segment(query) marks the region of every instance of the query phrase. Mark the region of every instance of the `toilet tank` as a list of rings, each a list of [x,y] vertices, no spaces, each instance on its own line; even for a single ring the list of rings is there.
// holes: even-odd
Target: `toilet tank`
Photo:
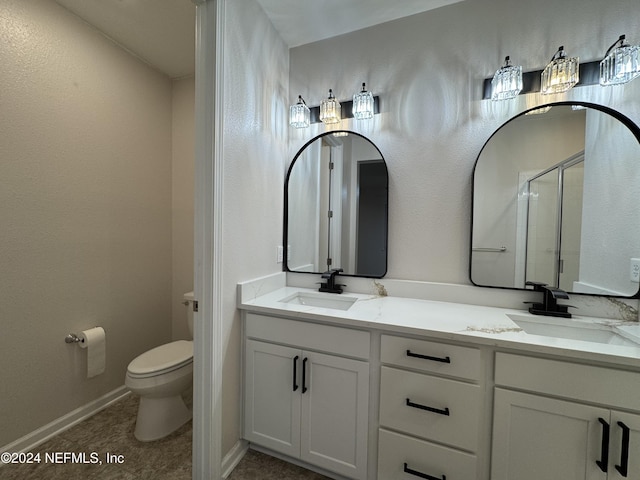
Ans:
[[[188,292],[183,295],[184,302],[187,307],[187,323],[189,331],[190,336],[193,340],[193,321],[194,311],[193,307],[194,297],[194,292]]]

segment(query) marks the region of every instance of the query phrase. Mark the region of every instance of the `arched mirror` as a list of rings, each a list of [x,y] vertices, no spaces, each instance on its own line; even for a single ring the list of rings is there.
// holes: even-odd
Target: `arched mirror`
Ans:
[[[370,140],[359,134],[347,131],[334,131],[321,134],[310,141],[296,154],[288,171],[285,184],[284,221],[285,269],[289,271],[319,273],[340,267],[345,275],[379,278],[383,277],[387,269],[388,207],[388,173],[385,161],[380,151]]]
[[[538,107],[518,115],[499,128],[487,141],[479,154],[474,170],[470,270],[470,278],[475,285],[523,289],[527,281],[542,282],[569,292],[629,297],[638,296],[640,272],[634,265],[640,269],[640,217],[638,206],[640,195],[640,129],[627,118],[610,108],[579,102],[561,102]]]

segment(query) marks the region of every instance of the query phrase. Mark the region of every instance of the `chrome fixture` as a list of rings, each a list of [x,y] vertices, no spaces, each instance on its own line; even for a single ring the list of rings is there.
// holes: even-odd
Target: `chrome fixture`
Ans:
[[[640,75],[640,45],[631,46],[625,42],[626,35],[621,35],[618,40],[611,45],[605,54],[604,58],[600,63],[600,76],[599,83],[603,86],[617,85],[627,83]]]
[[[319,119],[326,125],[338,123],[341,121],[341,106],[333,94],[332,89],[329,89],[329,93],[328,98],[323,100],[320,105]]]
[[[69,333],[65,338],[65,343],[78,343],[82,341],[80,337],[73,333]]]
[[[579,82],[579,57],[567,57],[563,46],[560,46],[558,50],[554,55],[549,63],[545,68],[541,76],[541,93],[546,94],[559,93],[566,92]]]
[[[309,127],[310,123],[310,111],[301,95],[299,95],[298,100],[296,104],[290,106],[289,115],[289,124],[296,128],[305,128]]]
[[[492,93],[491,97],[493,101],[505,100],[514,98],[519,94],[523,87],[522,66],[515,66],[511,65],[509,56],[506,56],[504,66],[497,70],[494,75],[491,84]]]
[[[352,110],[354,118],[358,120],[369,119],[373,117],[374,113],[374,98],[372,92],[366,90],[366,86],[363,81],[361,91],[353,95],[353,99]]]

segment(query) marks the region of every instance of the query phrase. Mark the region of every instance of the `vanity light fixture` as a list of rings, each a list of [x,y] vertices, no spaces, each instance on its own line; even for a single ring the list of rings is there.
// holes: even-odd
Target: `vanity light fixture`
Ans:
[[[492,93],[491,97],[493,101],[505,100],[514,98],[519,94],[522,89],[523,83],[522,70],[522,66],[514,66],[510,64],[510,57],[506,55],[504,66],[497,70],[491,82],[491,87]]]
[[[599,82],[601,86],[617,85],[629,82],[640,75],[640,46],[631,46],[625,42],[626,35],[621,35],[618,40],[611,45],[605,54],[604,58],[600,63],[600,78]]]
[[[361,91],[353,95],[352,112],[354,117],[358,120],[369,119],[373,117],[374,113],[374,98],[371,91],[367,91],[365,83],[363,82]]]
[[[310,111],[301,95],[299,95],[298,100],[296,104],[290,106],[289,119],[289,124],[296,128],[305,128],[309,127],[310,123]]]
[[[579,58],[575,57],[567,58],[564,49],[561,45],[556,53],[555,53],[550,62],[545,68],[541,76],[541,93],[545,94],[560,93],[565,92],[572,88],[579,80]]]
[[[338,123],[341,121],[341,105],[336,99],[332,92],[332,89],[329,89],[329,93],[328,98],[321,101],[319,114],[319,118],[324,124],[328,125]]]

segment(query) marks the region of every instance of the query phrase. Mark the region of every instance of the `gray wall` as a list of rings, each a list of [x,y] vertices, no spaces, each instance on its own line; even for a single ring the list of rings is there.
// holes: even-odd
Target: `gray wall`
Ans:
[[[172,112],[180,110],[183,120],[193,116],[192,79],[176,82],[146,66],[51,0],[0,0],[0,194],[0,320],[2,327],[0,349],[0,445],[4,445],[123,385],[127,363],[141,352],[172,339],[172,153],[188,167],[194,161],[189,157],[189,125],[185,124],[172,139]],[[105,327],[107,340],[106,373],[86,380],[86,351],[63,342],[65,335],[97,325]],[[174,290],[192,289],[192,253],[188,252],[189,262]],[[193,197],[192,178],[179,191],[189,200]],[[173,212],[188,214],[189,206],[174,201]],[[192,244],[192,236],[178,241],[181,246]],[[174,225],[174,231],[193,228],[188,225]],[[174,314],[183,318],[183,309]]]

